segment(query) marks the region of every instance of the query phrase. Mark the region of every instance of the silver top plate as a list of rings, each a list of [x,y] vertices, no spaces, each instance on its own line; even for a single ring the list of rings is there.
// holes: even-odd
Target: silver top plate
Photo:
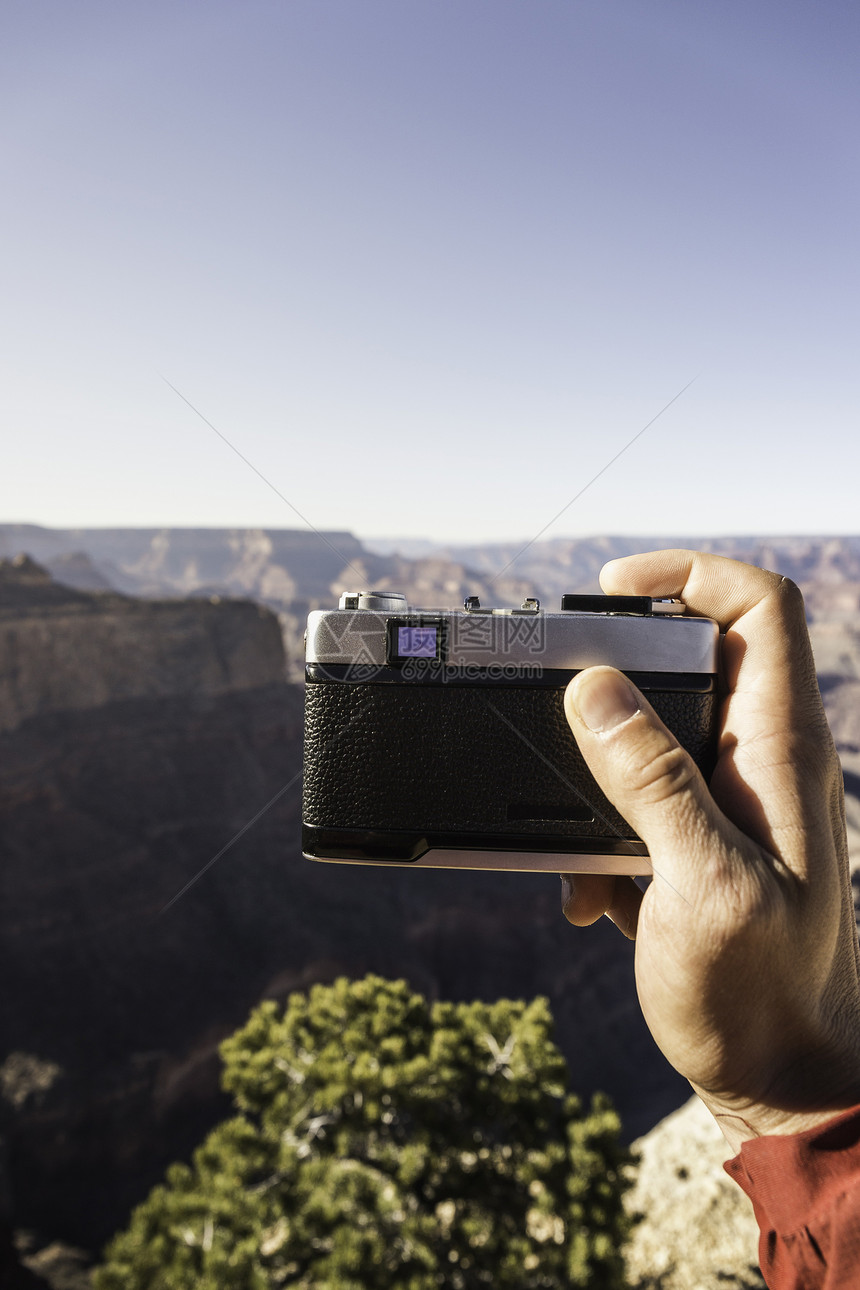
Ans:
[[[451,667],[486,667],[500,664],[557,670],[578,670],[602,663],[626,671],[715,674],[718,669],[719,625],[710,619],[671,614],[635,615],[564,612],[499,614],[470,613],[447,610],[412,610],[394,613],[369,610],[335,609],[314,611],[308,617],[305,662],[323,664],[365,664],[381,667],[386,664],[390,619],[414,619],[443,623],[447,641],[445,662]]]

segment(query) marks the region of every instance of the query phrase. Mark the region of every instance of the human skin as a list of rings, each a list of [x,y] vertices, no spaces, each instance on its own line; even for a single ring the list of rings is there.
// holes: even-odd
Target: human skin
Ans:
[[[598,785],[648,846],[654,877],[643,894],[631,878],[596,875],[563,875],[563,909],[570,923],[586,926],[606,913],[635,943],[635,973],[642,1012],[660,1049],[709,1107],[733,1150],[759,1134],[794,1134],[860,1102],[860,960],[848,868],[841,770],[820,699],[800,591],[788,579],[720,557],[684,551],[663,551],[611,561],[600,575],[606,592],[681,598],[690,613],[716,618],[724,634],[717,764],[708,787],[693,762],[631,683],[613,668],[591,667],[572,680],[565,695],[565,714]]]

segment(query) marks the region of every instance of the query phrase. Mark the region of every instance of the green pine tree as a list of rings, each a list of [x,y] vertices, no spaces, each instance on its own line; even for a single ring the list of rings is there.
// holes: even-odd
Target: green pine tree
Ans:
[[[314,1290],[552,1290],[573,1285],[608,1290],[624,1285],[623,1246],[630,1226],[622,1205],[629,1155],[619,1142],[619,1121],[606,1099],[596,1099],[588,1115],[566,1090],[566,1066],[551,1037],[552,1021],[547,1000],[430,1004],[405,984],[371,976],[356,982],[344,979],[291,996],[284,1011],[267,1002],[222,1046],[224,1087],[233,1097],[239,1115],[215,1128],[188,1166],[174,1165],[107,1248],[103,1265],[94,1273],[95,1290],[268,1290],[280,1286]]]

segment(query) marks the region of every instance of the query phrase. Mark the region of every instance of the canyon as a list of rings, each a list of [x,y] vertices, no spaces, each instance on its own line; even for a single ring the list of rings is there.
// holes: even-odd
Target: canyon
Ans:
[[[3,865],[0,964],[8,988],[0,1001],[0,1130],[6,1149],[0,1164],[0,1254],[27,1284],[60,1284],[17,1265],[11,1232],[30,1232],[34,1249],[53,1242],[93,1254],[174,1159],[183,1158],[228,1108],[218,1085],[218,1045],[257,1002],[345,974],[402,977],[433,999],[548,996],[576,1092],[605,1089],[619,1107],[628,1139],[646,1134],[684,1102],[689,1090],[658,1053],[638,1012],[630,947],[606,921],[574,932],[560,916],[557,880],[547,876],[369,870],[311,864],[299,847],[302,707],[301,633],[308,608],[331,604],[341,589],[373,585],[403,590],[414,604],[456,604],[469,594],[494,604],[535,593],[552,606],[561,590],[592,589],[602,560],[632,549],[681,544],[672,538],[537,542],[501,575],[516,546],[430,552],[416,558],[369,549],[351,535],[205,530],[51,530],[5,524],[0,527],[0,777]],[[853,865],[860,863],[860,538],[737,539],[697,544],[778,568],[804,587],[823,698],[844,767]]]

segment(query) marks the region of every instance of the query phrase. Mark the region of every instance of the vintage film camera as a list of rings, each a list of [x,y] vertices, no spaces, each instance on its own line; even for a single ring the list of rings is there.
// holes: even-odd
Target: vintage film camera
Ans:
[[[403,595],[385,591],[344,593],[337,609],[311,612],[307,626],[303,819],[303,852],[307,858],[335,862],[497,870],[647,874],[651,871],[646,848],[598,789],[579,752],[563,713],[563,689],[577,670],[606,663],[625,671],[708,776],[714,757],[719,631],[713,620],[685,616],[680,601],[621,596],[563,596],[561,612],[541,612],[538,600],[527,598],[519,609],[483,609],[475,596],[466,600],[463,610],[410,610]]]

